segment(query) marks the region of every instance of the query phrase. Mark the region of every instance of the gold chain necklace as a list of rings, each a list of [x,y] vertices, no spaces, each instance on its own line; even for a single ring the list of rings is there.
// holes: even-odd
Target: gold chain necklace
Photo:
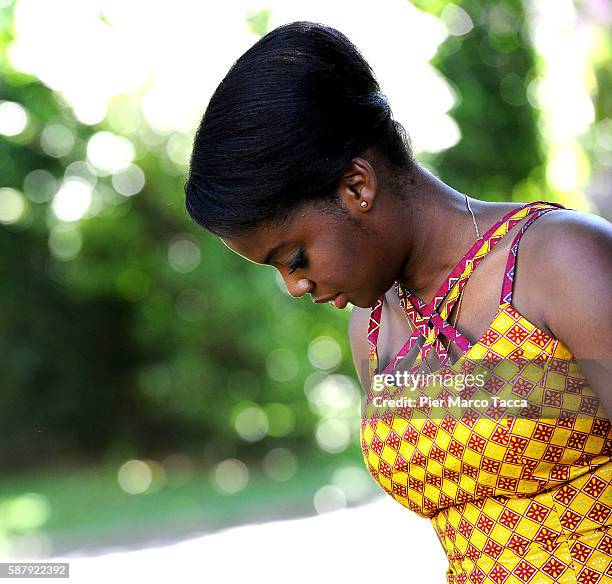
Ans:
[[[465,193],[464,195],[465,199],[467,208],[471,216],[476,235],[478,241],[481,237],[481,236],[476,220],[475,215],[472,209],[470,204],[469,199]],[[459,298],[457,305],[457,309],[452,327],[456,329],[456,325],[459,317],[459,314],[463,297],[463,289],[460,293]],[[432,370],[427,361],[427,355],[423,360],[423,361],[429,370],[431,374]],[[449,339],[447,348],[446,346],[447,351],[450,350],[451,341]]]

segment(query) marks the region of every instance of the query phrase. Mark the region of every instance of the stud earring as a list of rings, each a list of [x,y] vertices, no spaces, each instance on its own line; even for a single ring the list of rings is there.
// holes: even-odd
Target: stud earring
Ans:
[[[363,208],[367,208],[368,206],[368,202],[366,201],[362,201],[360,204],[361,207]]]

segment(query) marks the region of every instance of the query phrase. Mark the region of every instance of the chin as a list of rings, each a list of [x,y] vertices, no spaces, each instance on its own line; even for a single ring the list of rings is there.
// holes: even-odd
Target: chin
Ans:
[[[373,300],[365,298],[364,296],[354,298],[352,297],[349,298],[349,301],[353,306],[361,308],[371,308],[376,302],[381,295],[377,295]]]

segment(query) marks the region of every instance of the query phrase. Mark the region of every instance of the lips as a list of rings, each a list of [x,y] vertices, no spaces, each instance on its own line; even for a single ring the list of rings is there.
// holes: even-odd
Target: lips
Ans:
[[[346,307],[348,303],[348,298],[347,294],[343,292],[340,292],[333,295],[329,295],[315,298],[312,299],[316,303],[321,303],[332,302],[336,308],[342,309]]]
[[[340,294],[340,292],[333,295],[330,295],[321,297],[317,297],[313,299],[315,303],[323,303],[331,301],[335,299]]]

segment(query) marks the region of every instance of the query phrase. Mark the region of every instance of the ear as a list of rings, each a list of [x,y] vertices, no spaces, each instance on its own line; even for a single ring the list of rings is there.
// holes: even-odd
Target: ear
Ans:
[[[338,195],[346,209],[351,213],[358,213],[369,212],[373,206],[377,191],[377,178],[373,167],[366,159],[359,157],[355,157],[351,162],[340,178],[338,189]],[[361,205],[365,201],[368,205]]]

